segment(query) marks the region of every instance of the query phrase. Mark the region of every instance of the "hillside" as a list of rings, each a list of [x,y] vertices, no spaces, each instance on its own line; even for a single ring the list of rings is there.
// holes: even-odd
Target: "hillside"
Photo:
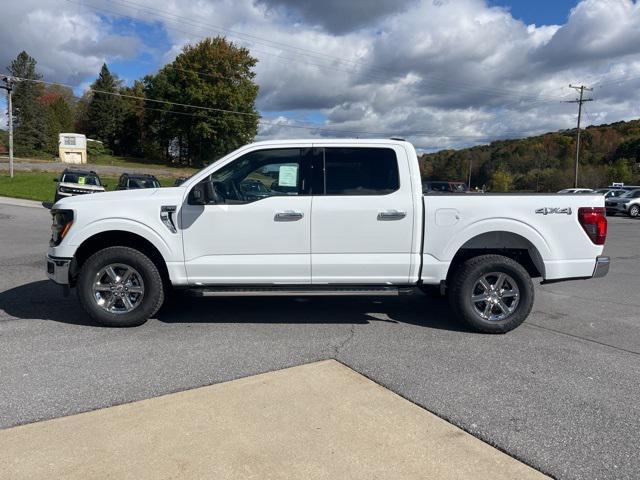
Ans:
[[[495,191],[517,190],[546,192],[573,186],[573,172],[575,153],[575,128],[522,139],[498,141],[486,145],[457,150],[445,150],[420,156],[420,161],[423,178],[435,180],[468,180],[470,160],[472,164],[472,187],[485,185]],[[640,183],[640,119],[606,125],[590,126],[582,131],[579,182],[580,186],[593,187],[607,185],[613,182]]]

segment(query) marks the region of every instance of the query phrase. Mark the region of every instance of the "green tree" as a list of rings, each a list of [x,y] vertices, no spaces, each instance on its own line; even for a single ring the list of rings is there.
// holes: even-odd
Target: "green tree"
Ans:
[[[500,166],[493,174],[491,178],[491,187],[492,191],[499,192],[506,192],[510,191],[513,187],[514,180],[513,177],[504,167]]]
[[[181,114],[152,111],[146,112],[148,129],[167,161],[199,165],[213,160],[251,141],[257,133],[258,115],[254,104],[259,89],[253,80],[255,76],[253,68],[258,60],[250,56],[248,49],[236,46],[222,37],[206,39],[195,45],[187,45],[174,61],[159,71],[157,75],[145,78],[147,98],[160,99],[182,104],[197,105],[215,110],[198,109],[170,105],[162,106],[157,103],[147,104],[157,109],[185,113]],[[225,112],[221,110],[239,111],[243,114]]]
[[[633,177],[633,173],[632,168],[629,162],[626,158],[619,158],[609,167],[608,176],[609,182],[619,182],[630,183]]]
[[[59,133],[72,132],[74,120],[72,110],[63,98],[57,98],[47,106],[45,113],[46,127],[46,151],[54,155],[58,155],[58,149]]]
[[[53,155],[58,155],[58,144],[59,134],[65,132],[72,132],[74,129],[74,122],[75,98],[71,89],[64,87],[53,85],[46,88],[44,93],[40,98],[40,102],[44,105],[46,140],[45,148],[47,152]]]
[[[14,123],[15,132],[14,137],[15,150],[17,155],[30,155],[38,153],[45,148],[46,140],[45,117],[44,108],[39,99],[44,90],[42,83],[25,80],[17,82],[12,95]],[[36,72],[36,60],[23,51],[11,63],[8,69],[11,75],[24,79],[38,80],[42,77]]]
[[[119,96],[114,94],[120,93],[122,83],[118,78],[110,72],[106,64],[103,65],[97,79],[91,86],[91,97],[87,108],[86,117],[86,133],[93,139],[99,140],[117,153],[118,149],[119,141],[123,126],[124,112],[123,99]]]
[[[123,109],[122,130],[120,138],[119,150],[121,154],[131,156],[143,156],[145,149],[146,138],[145,123],[145,107],[144,102],[130,97],[134,97],[145,98],[144,82],[136,80],[132,87],[124,87],[120,92],[127,96],[122,98],[123,102]]]

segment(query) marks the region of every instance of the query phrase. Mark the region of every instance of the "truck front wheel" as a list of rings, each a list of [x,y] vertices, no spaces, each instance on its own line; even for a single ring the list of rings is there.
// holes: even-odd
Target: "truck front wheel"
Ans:
[[[504,256],[491,254],[474,257],[464,262],[453,276],[449,296],[451,307],[458,317],[475,331],[486,333],[505,333],[522,324],[531,311],[534,298],[534,289],[530,276],[524,267],[510,258]]]
[[[158,311],[164,300],[163,282],[157,266],[147,256],[134,248],[116,246],[103,249],[95,253],[85,261],[81,268],[77,284],[77,290],[80,303],[91,318],[101,325],[112,327],[131,327],[141,325]]]

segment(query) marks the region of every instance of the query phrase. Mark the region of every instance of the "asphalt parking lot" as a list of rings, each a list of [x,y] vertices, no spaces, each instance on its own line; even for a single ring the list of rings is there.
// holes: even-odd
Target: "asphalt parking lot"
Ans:
[[[451,318],[445,301],[417,295],[407,298],[203,298],[184,296],[142,327],[125,330],[100,328],[89,323],[74,295],[64,300],[59,289],[45,278],[43,257],[47,246],[50,224],[48,210],[0,205],[0,377],[0,428],[86,411],[320,360],[333,358],[550,476],[565,479],[631,479],[640,476],[640,460],[637,454],[640,420],[640,221],[611,217],[606,252],[614,260],[608,278],[538,286],[533,313],[525,325],[502,337],[468,333]]]

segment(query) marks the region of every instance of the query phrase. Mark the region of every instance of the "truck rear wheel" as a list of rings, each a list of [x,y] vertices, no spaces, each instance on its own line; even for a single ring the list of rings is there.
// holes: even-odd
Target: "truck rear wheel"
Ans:
[[[512,330],[524,322],[532,308],[534,297],[534,289],[530,276],[524,267],[510,258],[504,256],[491,254],[474,257],[463,263],[453,277],[449,295],[451,307],[457,316],[475,331],[486,333],[505,333]]]
[[[128,247],[115,246],[106,248],[97,252],[87,259],[81,268],[77,284],[78,297],[85,311],[99,324],[111,327],[131,327],[141,325],[158,311],[164,301],[164,291],[162,279],[157,267],[148,257],[139,251]]]

